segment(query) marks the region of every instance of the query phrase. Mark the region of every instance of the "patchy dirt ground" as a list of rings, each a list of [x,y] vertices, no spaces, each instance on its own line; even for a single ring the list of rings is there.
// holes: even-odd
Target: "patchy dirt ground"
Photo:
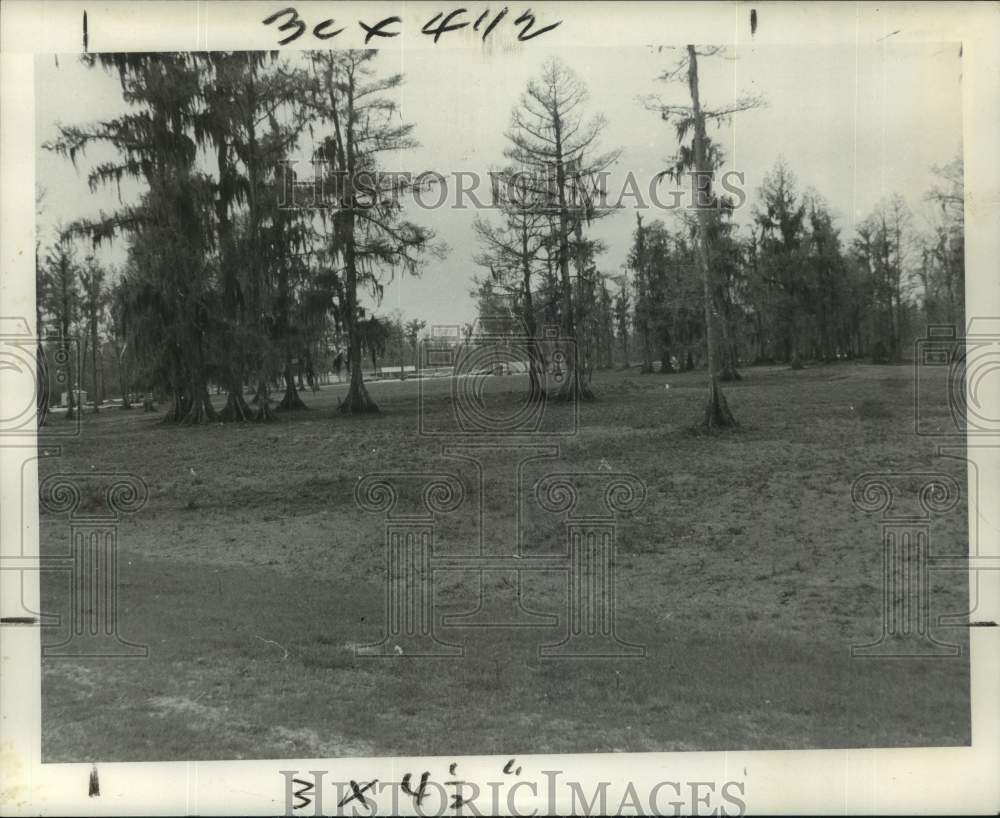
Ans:
[[[934,440],[914,436],[912,368],[840,364],[803,370],[753,368],[727,392],[741,429],[712,437],[690,432],[703,395],[703,376],[600,373],[594,381],[599,400],[581,406],[577,435],[542,435],[539,444],[560,445],[559,457],[526,465],[526,479],[557,471],[629,472],[646,484],[646,503],[617,523],[617,632],[623,640],[647,646],[645,659],[540,660],[537,645],[559,641],[562,627],[476,630],[440,627],[441,639],[466,645],[463,659],[358,658],[353,646],[378,641],[385,627],[385,521],[355,505],[355,484],[371,472],[453,472],[468,486],[467,507],[441,524],[434,549],[458,555],[505,547],[521,531],[525,557],[565,552],[561,525],[535,510],[514,514],[519,493],[510,455],[495,447],[483,455],[486,478],[478,489],[474,465],[440,453],[445,442],[417,435],[418,390],[414,381],[375,383],[370,390],[385,411],[381,417],[343,418],[335,412],[343,386],[304,396],[311,408],[274,424],[174,428],[146,413],[111,409],[85,417],[82,436],[65,444],[61,457],[43,460],[42,473],[123,471],[139,475],[149,487],[149,503],[119,525],[121,635],[149,646],[149,659],[43,659],[43,756],[47,761],[200,759],[430,754],[818,748],[969,743],[967,629],[935,627],[934,637],[964,648],[959,659],[852,659],[850,645],[874,641],[881,631],[882,567],[879,520],[851,504],[851,483],[864,472],[946,472],[965,485],[965,464],[936,454]],[[525,605],[542,614],[564,615],[566,576],[557,571],[532,573],[521,588]],[[475,609],[479,585],[468,571],[435,576],[437,615]],[[932,617],[967,609],[967,581],[963,572],[932,573]],[[958,508],[932,522],[933,553],[965,553],[968,539],[964,498]],[[446,423],[452,410],[448,380],[425,384],[425,421]],[[490,406],[515,410],[526,385],[519,376],[491,379]],[[42,519],[42,553],[66,553],[69,537],[66,516],[50,515]],[[53,573],[42,576],[45,611],[69,611],[67,577]],[[490,574],[484,590],[498,599],[513,599],[517,590],[508,575]],[[943,376],[939,404],[921,407],[925,418],[950,422]],[[65,629],[43,630],[44,643],[60,642]],[[565,415],[550,430],[566,429]]]

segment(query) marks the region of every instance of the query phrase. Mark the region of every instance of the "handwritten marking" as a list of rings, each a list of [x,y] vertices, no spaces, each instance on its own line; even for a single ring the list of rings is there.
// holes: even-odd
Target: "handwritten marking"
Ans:
[[[384,31],[385,26],[395,23],[402,23],[402,18],[398,16],[391,16],[380,21],[372,26],[371,26],[360,20],[359,24],[366,32],[364,43],[368,44],[373,37],[392,37],[399,36],[400,32]]]
[[[421,26],[421,33],[432,37],[434,43],[438,43],[442,36],[472,25],[473,30],[478,32],[491,13],[489,9],[481,13],[473,22],[458,20],[469,11],[463,7],[447,12],[439,12]],[[277,41],[277,45],[286,45],[300,38],[310,26],[300,15],[295,6],[289,6],[273,13],[261,21],[266,27],[282,21],[276,30],[287,35]],[[514,25],[520,28],[516,38],[521,42],[526,42],[560,26],[562,20],[535,29],[537,19],[530,8],[514,19]],[[364,44],[377,37],[389,38],[399,36],[399,30],[387,30],[388,26],[404,23],[400,16],[390,16],[372,25],[358,19],[358,24],[365,33]],[[329,30],[335,23],[333,18],[322,21],[311,27],[310,31],[313,37],[320,40],[327,40],[343,32],[344,28]],[[508,13],[508,7],[504,6],[484,28],[481,39],[485,42],[487,38]],[[85,14],[84,19],[84,50],[87,46]]]

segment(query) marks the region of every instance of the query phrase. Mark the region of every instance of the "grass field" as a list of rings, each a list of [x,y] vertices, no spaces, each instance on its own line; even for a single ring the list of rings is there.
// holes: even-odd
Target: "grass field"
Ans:
[[[464,633],[464,659],[356,658],[352,645],[379,640],[384,624],[383,518],[356,508],[353,491],[359,476],[376,471],[456,469],[439,455],[441,442],[417,436],[415,382],[371,384],[383,416],[345,419],[335,411],[343,386],[303,395],[311,408],[271,425],[167,427],[148,413],[108,409],[84,419],[82,436],[66,444],[62,456],[43,461],[42,476],[51,471],[122,471],[137,474],[149,485],[149,504],[120,525],[122,636],[150,646],[148,660],[43,659],[43,757],[46,761],[199,759],[387,755],[815,748],[968,744],[970,736],[967,631],[938,629],[938,639],[963,645],[962,659],[851,659],[850,644],[874,641],[880,632],[882,550],[878,519],[852,506],[850,484],[865,471],[945,471],[965,485],[964,464],[935,455],[933,441],[913,435],[913,368],[842,364],[804,369],[753,368],[726,392],[741,428],[711,437],[690,432],[703,398],[703,373],[640,376],[636,371],[596,374],[597,401],[581,406],[579,434],[562,441],[558,468],[593,471],[604,463],[639,476],[648,486],[647,502],[618,528],[618,630],[623,639],[648,646],[646,659],[541,661],[536,647],[559,633],[497,629]],[[967,578],[960,572],[931,574],[934,616],[967,607]],[[965,502],[934,523],[932,549],[943,554],[963,551],[967,541]],[[476,605],[470,579],[456,574],[438,584],[438,613],[468,611]],[[532,608],[559,612],[565,580],[539,575],[530,587]],[[69,535],[65,517],[45,516],[42,522],[42,553],[66,553]],[[43,575],[44,610],[67,611],[67,579]],[[490,384],[497,403],[519,404],[525,381],[513,375]],[[483,499],[499,514],[514,486],[498,479]],[[530,537],[531,548],[558,550],[557,532],[540,524]],[[448,381],[430,384],[430,411],[448,411]],[[948,421],[943,375],[939,403],[923,413]],[[54,627],[42,640],[56,643],[63,635]],[[471,534],[471,517],[453,529]]]

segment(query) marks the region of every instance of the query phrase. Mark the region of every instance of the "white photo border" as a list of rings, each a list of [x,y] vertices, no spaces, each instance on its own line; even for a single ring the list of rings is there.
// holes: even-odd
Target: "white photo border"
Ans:
[[[546,47],[707,43],[746,44],[751,38],[750,13],[756,17],[755,44],[962,42],[963,135],[966,182],[967,315],[1000,317],[1000,174],[996,146],[1000,144],[1000,6],[974,3],[557,3],[509,3],[564,22],[545,37]],[[1000,808],[996,772],[1000,767],[1000,627],[970,628],[972,747],[958,748],[708,752],[517,756],[526,783],[514,805],[523,815],[571,809],[565,789],[550,803],[544,771],[559,771],[562,779],[583,782],[609,781],[608,806],[620,804],[629,781],[642,794],[661,782],[746,782],[741,797],[748,813],[996,813]],[[398,13],[403,19],[401,36],[378,43],[387,50],[461,47],[477,58],[476,39],[434,45],[419,36],[420,19],[461,3],[227,2],[40,2],[7,0],[0,9],[0,182],[2,186],[0,316],[21,316],[34,325],[34,54],[80,52],[82,13],[87,12],[90,51],[274,49],[275,32],[260,21],[281,8],[294,5],[305,18],[378,19]],[[286,785],[281,770],[327,770],[327,781],[398,781],[403,772],[430,770],[437,781],[446,781],[451,758],[403,759],[381,758],[89,764],[41,763],[39,627],[3,625],[0,631],[3,676],[0,685],[0,813],[5,815],[286,814]],[[0,440],[0,533],[4,553],[38,559],[38,509],[22,500],[22,483],[37,481],[35,435]],[[1000,558],[997,510],[1000,439],[968,448],[980,476],[979,496],[969,498],[970,532],[979,530],[978,554]],[[979,577],[978,620],[1000,622],[1000,571],[983,571]],[[462,778],[487,786],[510,757],[460,757]],[[0,572],[0,599],[5,617],[22,593],[20,572]],[[38,572],[24,575],[25,602],[38,609]],[[327,47],[304,36],[284,49]],[[0,391],[0,418],[19,396]],[[363,45],[357,38],[330,41],[337,49]],[[99,774],[100,796],[89,796],[91,773]],[[336,814],[336,802],[327,795],[326,814]],[[995,381],[987,401],[1000,405]],[[511,811],[503,794],[499,809]]]

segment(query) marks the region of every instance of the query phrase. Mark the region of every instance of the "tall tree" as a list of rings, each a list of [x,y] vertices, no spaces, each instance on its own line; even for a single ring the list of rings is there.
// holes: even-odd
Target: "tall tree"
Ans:
[[[931,239],[926,242],[922,274],[926,312],[929,320],[943,320],[953,325],[964,325],[964,312],[962,308],[964,301],[964,173],[962,157],[958,156],[946,165],[933,167],[936,181],[924,198],[934,207],[931,219]]]
[[[383,154],[409,150],[417,145],[412,136],[413,124],[402,123],[398,101],[391,94],[404,82],[401,73],[378,77],[373,64],[377,54],[376,50],[311,52],[313,80],[310,104],[333,132],[323,140],[320,156],[330,169],[325,188],[333,195],[330,242],[331,257],[342,261],[342,304],[339,312],[347,335],[351,383],[339,411],[351,414],[378,412],[378,408],[365,387],[361,367],[362,341],[359,290],[366,288],[376,299],[381,296],[383,281],[396,270],[417,274],[423,255],[432,248],[433,232],[403,219],[400,194],[411,187],[411,182],[383,172],[378,161]]]
[[[550,59],[544,64],[540,77],[531,81],[511,115],[511,124],[507,134],[510,145],[505,152],[514,165],[527,170],[535,186],[538,212],[553,215],[555,260],[561,296],[560,317],[562,334],[567,340],[567,375],[557,397],[564,400],[593,398],[584,362],[581,358],[571,272],[572,255],[576,256],[578,277],[583,267],[580,253],[584,244],[579,239],[584,223],[602,214],[590,193],[600,185],[594,182],[616,159],[621,151],[600,152],[598,141],[607,124],[601,116],[585,120],[581,108],[588,98],[586,87],[570,68],[558,59]],[[571,240],[575,234],[578,253],[571,253]]]
[[[636,297],[635,312],[635,328],[641,344],[641,362],[640,371],[644,374],[652,373],[652,348],[651,344],[652,326],[655,317],[652,284],[650,277],[651,268],[646,247],[646,229],[643,225],[641,215],[637,213],[636,218],[637,225],[634,233],[633,246],[630,252],[628,264],[635,274],[634,284]]]
[[[84,55],[83,62],[116,73],[131,111],[117,118],[84,127],[60,127],[60,138],[45,146],[75,161],[93,143],[106,143],[117,151],[118,159],[95,166],[88,175],[92,189],[105,185],[118,185],[124,177],[137,180],[147,188],[138,205],[122,207],[118,212],[72,224],[72,232],[87,235],[97,244],[124,233],[143,242],[143,274],[149,277],[148,295],[159,302],[157,309],[164,320],[165,343],[170,351],[169,377],[174,400],[167,420],[194,424],[217,419],[207,390],[207,337],[216,312],[211,296],[212,273],[207,256],[213,241],[213,184],[196,168],[198,120],[202,113],[198,66],[190,54],[174,52]]]
[[[807,298],[804,275],[806,268],[806,208],[798,196],[795,176],[785,161],[779,158],[771,172],[765,176],[760,192],[761,203],[754,216],[761,230],[760,241],[759,271],[765,277],[767,284],[776,294],[774,319],[781,335],[781,357],[795,369],[802,367],[802,318]]]
[[[709,387],[701,424],[707,429],[737,425],[719,383],[724,327],[720,327],[720,306],[717,299],[718,289],[711,235],[714,220],[718,218],[719,201],[712,191],[712,184],[721,153],[712,149],[707,136],[706,122],[713,121],[717,123],[730,119],[734,114],[760,105],[759,99],[747,98],[738,99],[731,105],[716,109],[704,109],[700,96],[698,57],[718,55],[723,49],[715,47],[700,50],[693,45],[688,45],[684,57],[660,78],[665,80],[686,79],[691,106],[665,105],[653,99],[649,107],[659,112],[663,119],[675,125],[680,150],[674,164],[674,176],[682,168],[693,171],[695,201],[698,229],[696,257],[703,285],[706,347]],[[694,134],[690,149],[683,142],[689,133]]]
[[[614,316],[616,332],[621,348],[623,364],[623,368],[628,369],[630,365],[629,358],[629,340],[632,322],[628,277],[626,272],[618,281],[618,289],[614,299]]]
[[[206,77],[202,90],[206,110],[200,125],[204,142],[214,148],[217,170],[215,197],[217,248],[224,322],[223,343],[232,353],[226,362],[223,375],[228,397],[219,418],[226,421],[246,421],[255,416],[242,393],[248,368],[256,369],[260,332],[256,325],[261,312],[248,303],[252,280],[258,273],[259,258],[254,235],[245,236],[242,242],[237,240],[238,212],[260,193],[254,186],[261,174],[259,153],[256,149],[256,130],[274,102],[274,95],[267,93],[267,81],[261,82],[258,74],[268,74],[275,60],[274,52],[208,52],[195,55]],[[269,407],[258,403],[258,419],[269,419]]]

